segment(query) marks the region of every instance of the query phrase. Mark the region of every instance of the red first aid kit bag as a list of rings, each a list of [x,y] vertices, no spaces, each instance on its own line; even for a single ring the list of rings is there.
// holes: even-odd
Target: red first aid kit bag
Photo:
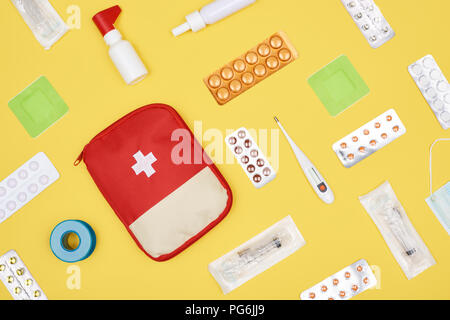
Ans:
[[[172,107],[162,104],[153,104],[138,109],[122,118],[104,130],[91,140],[75,163],[77,166],[83,159],[94,182],[140,248],[151,258],[157,261],[164,261],[172,258],[187,248],[218,224],[228,213],[232,204],[232,192],[226,181],[199,144],[184,121]]]

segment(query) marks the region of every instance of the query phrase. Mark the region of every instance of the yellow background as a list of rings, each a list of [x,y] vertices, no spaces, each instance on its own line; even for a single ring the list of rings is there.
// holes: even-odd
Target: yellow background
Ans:
[[[428,192],[428,148],[435,139],[450,136],[440,126],[407,71],[407,66],[427,54],[433,54],[445,74],[450,77],[450,48],[448,40],[450,2],[445,0],[376,0],[379,7],[396,32],[396,37],[378,49],[372,49],[358,30],[339,0],[257,0],[254,5],[204,30],[174,38],[169,30],[183,22],[183,17],[206,4],[208,0],[116,1],[124,9],[116,27],[136,48],[150,70],[150,75],[136,86],[126,86],[107,55],[107,48],[91,19],[95,13],[112,5],[110,0],[52,0],[53,5],[64,19],[68,19],[67,6],[74,4],[81,6],[81,29],[71,31],[48,52],[39,45],[10,1],[0,1],[0,12],[2,49],[0,53],[0,144],[1,148],[0,177],[4,178],[38,152],[45,151],[61,174],[61,179],[0,226],[0,254],[15,248],[50,299],[298,299],[300,292],[363,257],[381,269],[381,289],[365,292],[354,299],[450,299],[450,272],[449,237],[425,202]],[[218,166],[233,190],[235,201],[229,216],[210,233],[173,260],[163,263],[154,262],[140,251],[95,186],[84,165],[75,168],[72,164],[84,146],[96,134],[118,118],[139,107],[154,102],[163,102],[175,107],[191,128],[196,120],[203,120],[203,129],[275,128],[273,116],[277,114],[293,138],[322,172],[335,192],[336,202],[330,206],[323,204],[312,191],[286,141],[280,135],[280,169],[275,180],[260,190],[255,189],[237,164]],[[296,253],[226,296],[206,269],[208,264],[290,214],[308,243]],[[279,30],[285,31],[299,52],[298,60],[223,107],[217,105],[201,79]],[[388,179],[413,223],[438,263],[409,282],[386,245],[377,228],[359,202],[357,197],[374,189]],[[308,77],[341,54],[347,55],[371,90],[369,95],[336,118],[331,117],[307,84]],[[41,75],[45,75],[71,108],[66,116],[37,139],[31,139],[8,107],[8,101]],[[344,168],[331,149],[333,143],[393,106],[407,128],[407,134],[351,169]],[[92,225],[98,237],[97,249],[90,258],[77,264],[81,269],[82,290],[67,290],[67,264],[54,257],[49,247],[49,236],[54,226],[65,219],[81,219]],[[435,190],[448,181],[450,174],[448,163],[450,146],[444,143],[436,147],[434,166]],[[0,286],[0,299],[11,299],[5,288]]]

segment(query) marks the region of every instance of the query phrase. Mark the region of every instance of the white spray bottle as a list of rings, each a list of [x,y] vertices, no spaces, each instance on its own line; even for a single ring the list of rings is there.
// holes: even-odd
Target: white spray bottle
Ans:
[[[206,25],[215,23],[236,12],[254,3],[257,0],[217,0],[202,8],[200,11],[196,11],[186,17],[187,22],[173,29],[172,33],[176,36],[180,35],[190,30],[196,32],[206,27]]]
[[[103,36],[105,41],[110,48],[109,50],[109,54],[114,64],[127,84],[132,85],[142,80],[148,73],[147,69],[131,44],[127,41],[122,39],[122,35],[114,26],[114,24],[121,12],[121,8],[119,6],[115,6],[97,13],[93,18],[94,22]]]

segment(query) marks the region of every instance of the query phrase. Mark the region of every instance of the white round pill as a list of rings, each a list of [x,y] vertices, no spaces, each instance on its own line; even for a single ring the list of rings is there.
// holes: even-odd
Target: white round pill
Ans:
[[[8,187],[13,188],[15,188],[17,185],[17,180],[13,178],[12,178],[8,180],[7,183]]]
[[[450,94],[446,94],[444,97],[444,101],[449,104],[450,104]]]
[[[6,212],[4,210],[0,209],[0,219],[2,219],[6,216]]]
[[[5,196],[7,191],[6,188],[2,187],[0,187],[0,197],[1,197]]]
[[[425,76],[421,76],[419,79],[419,84],[423,87],[427,87],[431,84],[430,83],[429,79]]]
[[[27,197],[26,193],[22,192],[17,196],[17,199],[21,202],[25,202],[27,198]]]
[[[450,122],[450,112],[446,111],[445,111],[440,114],[440,118],[445,122]]]
[[[11,211],[13,211],[16,207],[16,203],[13,201],[9,201],[7,204],[7,209]]]
[[[431,79],[435,80],[439,80],[441,77],[441,73],[436,69],[432,69],[434,70],[430,71],[430,75]]]
[[[437,100],[433,102],[432,106],[433,110],[438,111],[442,110],[445,106],[444,102],[441,101],[441,100]]]
[[[49,181],[49,177],[46,175],[44,175],[39,178],[39,182],[43,185],[46,185]]]
[[[412,66],[412,72],[417,75],[423,74],[422,73],[422,67],[420,65],[416,64]]]
[[[435,90],[433,89],[435,88],[429,88],[425,91],[426,93],[426,95],[430,98],[435,98],[437,94]]]
[[[26,170],[23,170],[19,171],[18,175],[20,179],[26,179],[28,176],[28,172]]]
[[[439,81],[437,85],[437,89],[442,92],[445,92],[449,90],[449,85],[448,83],[444,81]]]
[[[32,184],[28,187],[28,191],[31,193],[36,193],[38,189],[38,185],[36,184]]]
[[[29,168],[33,171],[35,171],[39,169],[39,163],[35,161],[34,161],[29,164]]]
[[[428,57],[423,60],[423,64],[426,68],[430,68],[434,66],[434,62],[432,58]]]

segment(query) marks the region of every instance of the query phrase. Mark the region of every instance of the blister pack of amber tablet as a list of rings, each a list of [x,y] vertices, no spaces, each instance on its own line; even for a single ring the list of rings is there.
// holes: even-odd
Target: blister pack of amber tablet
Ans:
[[[298,58],[298,53],[289,40],[284,32],[278,32],[237,58],[233,60],[204,79],[206,85],[218,103],[223,105],[254,86],[274,73]]]
[[[303,300],[347,300],[373,287],[377,284],[377,280],[374,274],[366,260],[362,259],[347,267],[317,284],[311,288],[301,293],[300,298]]]
[[[18,255],[16,251],[10,249],[7,253],[0,257],[0,279],[4,284],[12,296],[16,300],[47,300],[46,296],[21,259]]]

